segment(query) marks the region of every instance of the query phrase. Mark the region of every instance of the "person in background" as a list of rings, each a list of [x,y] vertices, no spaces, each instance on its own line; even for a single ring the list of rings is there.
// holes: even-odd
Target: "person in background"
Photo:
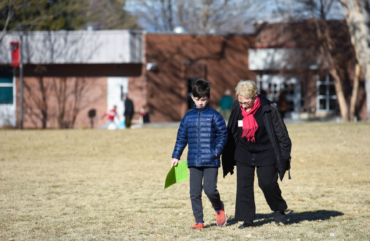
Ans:
[[[287,102],[285,92],[282,90],[280,90],[279,93],[277,105],[281,116],[283,119],[285,116],[285,112],[286,112],[288,108],[287,107]]]
[[[106,129],[109,125],[113,123],[116,127],[117,130],[118,128],[118,127],[114,120],[114,119],[116,116],[119,120],[119,117],[116,111],[117,107],[115,106],[114,105],[113,109],[110,110],[103,114],[102,119],[106,116],[108,117],[107,123],[99,128],[102,129]]]
[[[132,100],[127,97],[129,96],[125,93],[124,95],[123,93],[122,99],[124,103],[125,111],[124,109],[125,124],[126,128],[130,128],[131,126],[131,122],[134,112],[134,106]]]
[[[145,124],[150,122],[149,114],[149,110],[148,110],[147,106],[144,105],[140,110],[140,114],[141,114],[143,119],[143,123]]]
[[[231,91],[228,89],[227,89],[224,94],[224,96],[220,99],[219,104],[220,108],[220,112],[223,117],[225,120],[226,121],[229,119],[231,111],[231,107],[234,101],[232,97],[231,96]]]

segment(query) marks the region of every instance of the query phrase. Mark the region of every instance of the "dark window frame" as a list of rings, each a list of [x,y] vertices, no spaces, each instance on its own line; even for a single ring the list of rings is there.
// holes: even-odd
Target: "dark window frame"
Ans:
[[[338,104],[336,104],[334,108],[330,108],[332,107],[331,103],[333,100],[337,100],[337,95],[332,95],[332,93],[330,93],[330,89],[334,87],[334,91],[335,89],[334,82],[331,77],[327,72],[324,76],[322,75],[318,75],[317,82],[317,94],[316,99],[317,99],[316,103],[318,112],[336,112],[338,108]],[[321,93],[320,89],[321,90],[325,89],[325,94]],[[321,108],[323,106],[326,108]]]

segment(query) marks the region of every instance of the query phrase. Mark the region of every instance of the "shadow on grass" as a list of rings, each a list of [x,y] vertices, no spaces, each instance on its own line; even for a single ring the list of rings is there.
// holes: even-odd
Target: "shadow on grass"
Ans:
[[[208,224],[210,225],[205,225],[204,228],[216,227],[218,225],[214,224]]]
[[[306,212],[296,213],[294,211],[290,211],[286,214],[287,220],[286,225],[297,223],[299,223],[303,221],[324,221],[330,219],[330,218],[345,215],[341,212],[332,210],[319,210],[315,211],[310,211]],[[274,222],[274,218],[272,213],[270,214],[256,214],[256,220],[254,221],[254,225],[257,226],[261,226],[268,223]],[[238,222],[233,219],[229,220],[228,221],[227,226],[229,226],[237,224]]]

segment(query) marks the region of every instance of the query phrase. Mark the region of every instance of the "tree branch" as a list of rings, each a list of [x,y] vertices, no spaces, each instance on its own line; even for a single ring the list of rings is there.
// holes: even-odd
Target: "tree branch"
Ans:
[[[0,37],[0,43],[1,43],[6,34],[8,25],[13,15],[13,11],[11,10],[11,6],[12,0],[9,0],[8,5],[8,13],[6,21]]]

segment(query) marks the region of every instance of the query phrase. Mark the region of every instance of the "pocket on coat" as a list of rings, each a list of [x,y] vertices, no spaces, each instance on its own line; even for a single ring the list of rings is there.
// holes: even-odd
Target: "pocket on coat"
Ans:
[[[213,144],[211,151],[212,151],[215,156],[216,156],[217,152],[216,154],[215,148],[215,144]]]

